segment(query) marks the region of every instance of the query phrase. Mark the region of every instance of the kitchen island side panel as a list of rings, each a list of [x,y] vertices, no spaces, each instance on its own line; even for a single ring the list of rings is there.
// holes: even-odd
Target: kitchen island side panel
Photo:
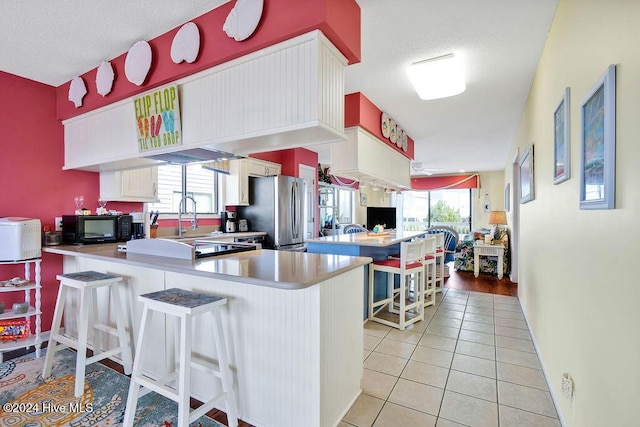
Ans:
[[[177,287],[198,292],[214,293],[228,298],[227,306],[223,309],[223,324],[228,344],[233,375],[237,385],[241,418],[257,427],[264,426],[334,426],[340,421],[360,392],[360,384],[362,373],[362,325],[361,314],[362,289],[358,284],[363,272],[363,266],[302,290],[285,290],[167,272],[166,277],[166,288]],[[207,319],[194,327],[194,351],[202,357],[211,357],[216,351],[214,342],[206,337],[211,335]],[[192,393],[201,400],[220,391],[218,382],[203,376],[193,377]],[[166,333],[168,339],[174,335],[170,325]]]

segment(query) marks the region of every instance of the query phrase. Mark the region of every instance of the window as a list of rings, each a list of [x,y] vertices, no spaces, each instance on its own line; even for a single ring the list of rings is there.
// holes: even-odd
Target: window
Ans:
[[[454,228],[460,233],[469,233],[471,228],[471,189],[461,189],[459,190],[415,191],[407,191],[403,193],[403,229],[407,231],[419,231],[431,226],[448,226]]]
[[[353,204],[354,196],[355,192],[351,190],[345,190],[336,188],[336,192],[338,200],[338,208],[337,215],[339,224],[351,224],[353,221]]]
[[[198,164],[188,165],[177,165],[170,164],[158,166],[158,197],[160,201],[149,205],[151,210],[158,210],[163,213],[178,213],[179,203],[183,196],[191,196],[196,200],[198,213],[217,213],[217,194],[218,180],[217,173]],[[192,202],[188,200],[183,206],[183,213],[193,211]]]

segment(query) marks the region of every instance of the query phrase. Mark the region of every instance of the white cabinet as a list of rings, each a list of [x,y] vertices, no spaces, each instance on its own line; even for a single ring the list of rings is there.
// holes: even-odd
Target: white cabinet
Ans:
[[[250,158],[232,160],[229,163],[229,171],[230,175],[226,177],[226,197],[225,204],[232,206],[247,206],[250,204],[249,197],[249,177],[259,177],[280,175],[281,171],[281,165],[279,164],[258,159]]]
[[[100,198],[109,201],[128,201],[151,202],[157,201],[158,191],[158,171],[157,167],[150,167],[146,168],[119,171],[105,172],[100,172]]]
[[[226,178],[226,194],[225,205],[238,206],[249,206],[249,195],[247,163],[242,160],[230,160],[229,169],[229,174]]]
[[[258,159],[250,158],[240,160],[248,163],[247,171],[249,176],[259,177],[266,176],[275,176],[281,174],[281,165],[276,163],[266,161]]]
[[[34,259],[34,260],[10,262],[0,262],[0,265],[15,264],[25,264],[25,270],[24,279],[20,279],[17,283],[0,286],[0,295],[9,292],[24,292],[24,300],[29,306],[28,312],[21,314],[16,314],[12,311],[12,307],[5,307],[4,313],[0,314],[0,322],[27,320],[31,318],[35,318],[35,323],[34,334],[25,339],[13,341],[0,342],[0,364],[2,361],[2,356],[3,352],[34,346],[36,351],[36,357],[40,357],[40,349],[42,341],[40,334],[41,334],[41,259]],[[34,266],[34,281],[31,280],[31,267]],[[35,291],[33,301],[31,298],[31,290]]]

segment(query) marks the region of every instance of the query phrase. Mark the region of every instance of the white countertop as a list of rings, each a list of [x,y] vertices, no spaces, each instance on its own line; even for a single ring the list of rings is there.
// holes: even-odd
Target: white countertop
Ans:
[[[305,240],[309,243],[336,244],[368,246],[381,247],[390,246],[425,234],[425,231],[412,232],[397,230],[398,231],[389,232],[389,234],[377,235],[367,232],[343,234]]]
[[[285,289],[302,289],[319,283],[353,269],[372,262],[371,258],[283,251],[260,250],[198,259],[194,261],[121,252],[117,250],[118,243],[110,244],[80,245],[65,245],[44,247],[42,251],[61,255],[83,257],[181,273]]]

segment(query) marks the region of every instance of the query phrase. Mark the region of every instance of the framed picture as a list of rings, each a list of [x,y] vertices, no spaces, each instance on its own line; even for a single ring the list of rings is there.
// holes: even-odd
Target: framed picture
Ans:
[[[563,97],[554,113],[554,174],[553,183],[558,184],[567,180],[570,178],[570,92],[570,88],[566,88]]]
[[[615,127],[616,69],[615,65],[610,65],[605,73],[586,97],[581,109],[582,123],[580,183],[580,209],[613,209],[615,205]]]
[[[367,194],[362,192],[360,192],[360,205],[363,206],[367,206]]]
[[[521,157],[519,163],[520,193],[521,194],[520,203],[523,204],[531,201],[535,199],[534,186],[534,154],[533,145],[531,145],[526,148]]]
[[[510,183],[507,183],[505,187],[504,194],[504,208],[505,212],[509,212],[510,210]]]

